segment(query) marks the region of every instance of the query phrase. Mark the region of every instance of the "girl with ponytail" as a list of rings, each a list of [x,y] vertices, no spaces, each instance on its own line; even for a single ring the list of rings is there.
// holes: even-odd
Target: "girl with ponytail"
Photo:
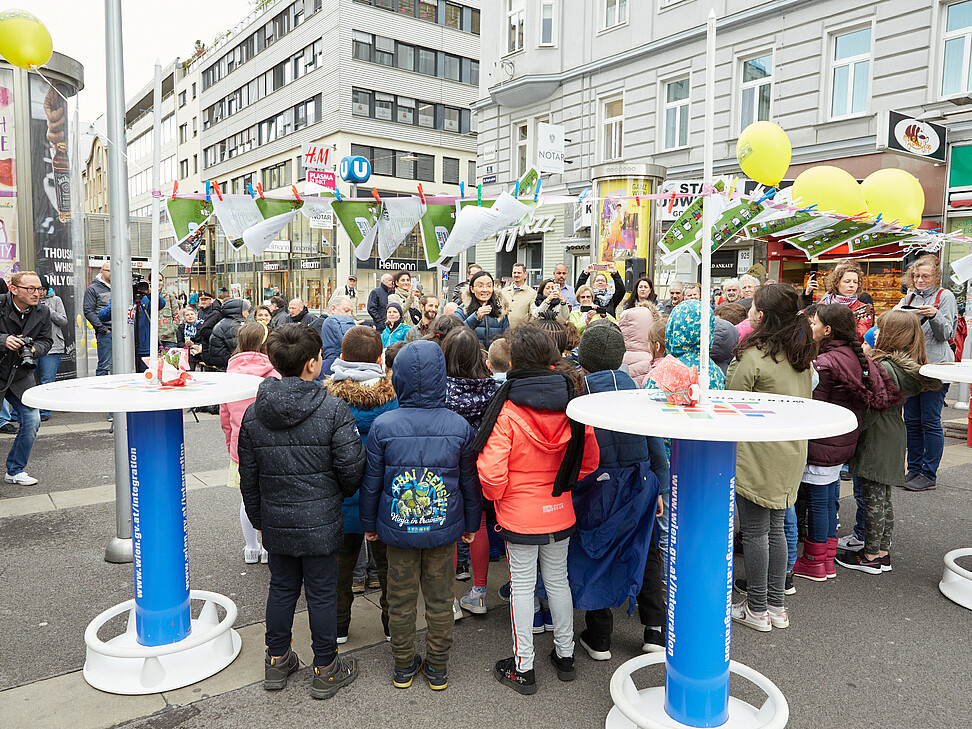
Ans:
[[[809,441],[807,462],[800,488],[807,498],[807,535],[802,556],[796,561],[792,574],[815,581],[825,581],[836,576],[834,561],[837,549],[836,526],[841,467],[850,460],[856,450],[863,416],[868,408],[880,413],[886,411],[894,398],[898,396],[883,369],[871,365],[864,354],[857,336],[857,319],[852,309],[842,303],[815,306],[809,315],[813,338],[820,350],[813,365],[819,377],[819,383],[813,391],[813,398],[847,408],[857,415],[858,428],[846,434]]]
[[[746,568],[747,599],[732,607],[732,620],[761,631],[788,627],[788,617],[784,602],[788,550],[784,530],[785,510],[795,502],[807,454],[807,440],[771,443],[739,443],[737,447],[736,482],[737,513],[740,521]],[[772,284],[756,289],[748,318],[755,328],[738,345],[726,378],[726,390],[768,393],[809,398],[811,394],[811,362],[817,350],[809,322],[800,310],[798,294],[790,285]]]

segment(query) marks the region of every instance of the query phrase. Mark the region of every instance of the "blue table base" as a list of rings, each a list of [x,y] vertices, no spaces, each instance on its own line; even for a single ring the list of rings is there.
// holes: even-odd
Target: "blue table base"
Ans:
[[[730,620],[733,558],[734,481],[735,477],[736,443],[683,440],[672,440],[672,474],[670,518],[665,712],[679,723],[694,727],[717,727],[728,721],[729,694]]]
[[[190,633],[189,583],[183,413],[180,409],[150,412],[132,412],[127,414],[128,444],[132,491],[132,520],[136,629],[138,643],[147,646],[167,645],[185,639]]]

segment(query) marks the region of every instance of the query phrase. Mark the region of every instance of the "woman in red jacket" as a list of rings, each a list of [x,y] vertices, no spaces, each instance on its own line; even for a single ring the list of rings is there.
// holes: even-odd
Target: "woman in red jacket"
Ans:
[[[577,394],[571,374],[555,369],[562,357],[551,337],[535,327],[525,326],[514,330],[510,343],[512,369],[486,411],[474,447],[481,451],[477,461],[484,496],[495,503],[498,529],[506,541],[511,577],[511,614],[514,636],[514,656],[496,663],[494,676],[523,695],[535,693],[533,622],[538,557],[540,562],[554,628],[554,649],[550,656],[561,680],[573,680],[573,604],[567,577],[567,551],[575,520],[570,491],[578,480],[598,468],[599,451],[593,428],[567,419],[565,412],[568,401]]]

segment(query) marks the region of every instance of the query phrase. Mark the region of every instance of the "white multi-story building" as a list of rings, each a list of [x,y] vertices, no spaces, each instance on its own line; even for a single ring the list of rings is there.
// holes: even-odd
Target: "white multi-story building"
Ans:
[[[301,160],[302,143],[318,143],[330,149],[330,165],[350,154],[369,158],[374,174],[360,192],[370,197],[372,186],[382,195],[416,194],[420,182],[427,194],[458,194],[460,182],[475,183],[476,146],[470,110],[479,89],[480,0],[336,0],[324,6],[321,0],[278,0],[249,17],[196,64],[200,78],[200,173],[202,180],[218,180],[221,190],[239,194],[260,184],[266,195],[289,195],[292,184],[302,193],[307,175]],[[376,283],[384,267],[407,268],[429,289],[438,287],[435,273],[427,269],[420,239],[415,231],[387,263],[352,261],[351,245],[342,231],[312,229],[302,215],[259,258],[243,250],[236,253],[220,238],[215,243],[216,286],[239,282],[245,294],[262,300],[277,286],[283,294],[302,296],[311,308],[319,309],[357,263],[358,284],[363,294]],[[352,193],[347,183],[338,183],[345,198]]]
[[[596,196],[610,190],[657,191],[665,180],[700,181],[704,117],[706,16],[713,6],[718,14],[717,29],[714,148],[716,173],[739,174],[734,152],[738,135],[753,120],[771,120],[784,127],[793,143],[793,157],[787,180],[814,164],[834,164],[860,179],[883,167],[900,167],[917,176],[925,189],[925,224],[941,226],[945,196],[946,163],[887,151],[878,144],[887,136],[887,113],[894,110],[925,121],[947,120],[952,143],[972,133],[969,110],[972,1],[934,0],[922,3],[894,0],[848,3],[835,0],[767,0],[762,2],[679,0],[504,0],[483,18],[483,71],[476,106],[480,176],[498,180],[491,193],[509,185],[536,157],[536,125],[543,120],[565,127],[566,173],[544,176],[544,192],[577,194],[591,187]],[[480,245],[469,257],[504,276],[515,259],[546,275],[561,260],[579,271],[598,251],[598,229],[604,219],[598,202],[589,218],[561,205],[544,210],[555,219],[545,233],[520,235],[514,250],[496,253],[493,240]],[[740,241],[717,253],[712,273],[721,278],[762,262],[772,277],[800,281],[810,266],[789,251]],[[672,214],[645,202],[629,209],[653,243]],[[648,269],[660,285],[673,276],[693,280],[698,272],[684,260],[675,267],[663,267],[649,251]],[[873,278],[892,280],[901,260],[870,263]],[[972,175],[956,181],[972,187]]]

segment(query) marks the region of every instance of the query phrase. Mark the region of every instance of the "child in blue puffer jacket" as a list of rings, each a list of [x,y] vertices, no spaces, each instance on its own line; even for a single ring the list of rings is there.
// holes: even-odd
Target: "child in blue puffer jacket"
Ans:
[[[331,363],[331,376],[324,381],[324,388],[347,403],[355,419],[358,432],[364,444],[373,422],[379,415],[398,407],[395,391],[382,365],[382,339],[375,329],[363,326],[354,326],[344,334],[341,346],[341,356]],[[351,617],[351,608],[354,596],[352,588],[354,570],[363,541],[364,533],[359,516],[359,495],[357,492],[344,500],[342,508],[344,523],[344,542],[338,553],[337,610],[337,643],[342,644],[347,642]],[[377,568],[381,594],[382,622],[386,639],[390,635],[388,627],[388,607],[386,595],[387,563],[384,544],[378,540],[370,544]]]
[[[469,544],[480,526],[482,505],[475,453],[471,446],[476,433],[463,417],[443,407],[446,395],[446,366],[442,349],[432,341],[421,340],[405,344],[395,358],[392,380],[400,408],[376,417],[367,439],[367,466],[360,494],[360,517],[368,541],[380,540],[387,545],[389,626],[395,665],[393,683],[396,688],[408,688],[420,670],[434,691],[447,688],[447,665],[454,623],[455,542],[460,538]],[[415,653],[416,605],[420,585],[425,602],[427,656],[424,661]]]

